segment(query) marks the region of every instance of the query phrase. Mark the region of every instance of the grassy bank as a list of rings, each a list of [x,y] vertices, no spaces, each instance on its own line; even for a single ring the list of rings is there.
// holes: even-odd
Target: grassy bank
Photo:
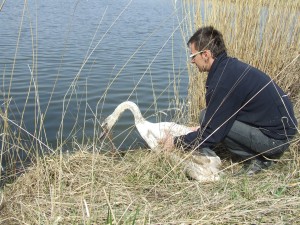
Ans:
[[[13,184],[6,187],[3,196],[0,214],[2,224],[161,224],[286,224],[297,224],[300,209],[299,168],[295,161],[292,153],[287,153],[284,157],[273,169],[252,177],[232,177],[230,171],[235,171],[237,167],[230,168],[220,182],[203,184],[187,179],[180,167],[174,168],[166,155],[152,153],[145,150],[137,150],[129,153],[124,156],[111,156],[92,152],[87,145],[85,148],[81,147],[75,154],[52,157],[47,157],[21,177]],[[228,160],[225,166],[230,166]]]
[[[1,130],[2,148],[1,158],[4,154],[10,158],[13,165],[15,160],[21,158],[20,151],[26,152],[32,158],[32,165],[24,171],[17,171],[12,165],[7,184],[0,190],[0,224],[298,224],[300,209],[300,179],[299,132],[291,144],[290,149],[271,169],[251,177],[236,177],[232,175],[242,166],[225,154],[221,154],[224,174],[220,181],[212,183],[200,183],[187,178],[180,165],[174,165],[166,153],[156,153],[143,149],[138,149],[124,153],[112,153],[103,151],[103,147],[98,145],[97,133],[89,146],[75,142],[64,155],[59,147],[53,154],[41,157],[37,150],[42,145],[39,138],[44,126],[39,125],[29,146],[20,141],[25,137],[15,135],[15,129],[11,129],[8,112],[10,102],[8,98],[1,113],[3,124]],[[189,18],[182,29],[184,37],[190,36],[198,26],[213,25],[224,33],[230,55],[236,56],[268,73],[292,97],[298,120],[300,113],[300,94],[299,23],[295,23],[295,16],[299,19],[299,4],[288,0],[283,6],[281,1],[241,1],[236,5],[236,1],[199,1],[184,0],[183,14]],[[206,75],[200,74],[188,64],[190,78],[189,95],[189,121],[194,124],[198,119],[199,109],[204,106],[204,84]],[[261,18],[266,9],[269,9],[265,19]],[[43,120],[42,114],[39,120]]]

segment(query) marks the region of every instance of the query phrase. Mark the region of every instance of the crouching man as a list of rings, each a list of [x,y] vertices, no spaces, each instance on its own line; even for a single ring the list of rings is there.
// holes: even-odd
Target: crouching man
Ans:
[[[242,172],[248,175],[251,175],[269,167],[272,163],[272,159],[277,159],[281,157],[284,151],[288,149],[290,141],[297,132],[297,122],[295,118],[292,104],[288,97],[284,92],[270,77],[260,70],[227,55],[222,33],[210,26],[198,29],[187,43],[191,53],[190,57],[191,63],[195,64],[200,72],[208,72],[206,83],[206,109],[202,111],[200,118],[200,126],[198,130],[185,135],[174,138],[170,136],[162,141],[166,150],[174,147],[174,146],[188,150],[210,148],[219,143],[223,143],[229,151],[245,161]]]

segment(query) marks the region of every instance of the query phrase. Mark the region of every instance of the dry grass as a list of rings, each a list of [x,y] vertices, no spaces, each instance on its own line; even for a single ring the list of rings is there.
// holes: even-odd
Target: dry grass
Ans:
[[[160,224],[232,224],[236,223],[269,224],[296,224],[300,209],[300,197],[299,162],[294,162],[292,153],[287,153],[284,157],[273,169],[252,177],[231,177],[231,169],[236,170],[237,168],[226,169],[226,174],[220,182],[203,184],[189,180],[182,173],[180,167],[174,168],[164,154],[155,154],[145,150],[138,150],[129,152],[123,156],[112,156],[105,154],[91,152],[92,147],[81,147],[75,154],[53,157],[47,157],[32,167],[13,184],[6,187],[2,194],[3,198],[0,213],[0,223],[5,224]]]
[[[241,166],[233,163],[227,155],[223,155],[223,168],[225,175],[220,181],[213,183],[199,183],[188,179],[182,172],[181,165],[174,166],[166,155],[139,149],[122,155],[111,155],[95,147],[96,140],[89,146],[78,146],[71,151],[75,154],[63,153],[58,149],[52,156],[34,157],[34,164],[15,180],[0,190],[0,224],[297,224],[300,212],[300,171],[299,140],[299,133],[290,148],[273,168],[252,177],[235,177],[231,175]],[[298,119],[300,114],[299,61],[299,23],[293,22],[293,14],[299,19],[299,1],[284,1],[284,7],[281,1],[237,1],[216,1],[196,1],[186,0],[185,3],[195,8],[197,13],[205,11],[204,21],[199,13],[195,21],[187,23],[183,30],[188,36],[199,26],[212,24],[224,33],[229,53],[269,73],[292,97]],[[190,107],[190,122],[197,121],[199,111],[204,105],[204,84],[206,75],[194,76],[196,72],[189,65],[190,77],[189,95]],[[20,146],[22,137],[13,137],[14,130],[10,128],[7,111],[1,111],[1,117],[4,121],[1,133],[3,142],[1,155],[19,150],[32,151],[32,156],[38,153],[34,148],[41,145],[35,138],[30,146]],[[262,34],[260,30],[260,13],[266,8],[270,10]],[[190,13],[192,19],[195,13],[189,11],[187,6],[185,13]],[[293,26],[291,38],[285,38]],[[13,160],[20,158],[18,154],[10,156]],[[17,171],[13,171],[12,175],[16,177]],[[258,45],[258,37],[262,38]]]

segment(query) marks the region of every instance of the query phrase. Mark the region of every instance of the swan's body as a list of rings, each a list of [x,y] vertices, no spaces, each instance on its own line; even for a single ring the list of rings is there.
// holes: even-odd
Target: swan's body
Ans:
[[[117,107],[112,114],[105,119],[101,126],[107,131],[110,131],[122,113],[127,109],[131,111],[134,115],[135,125],[141,136],[146,142],[151,149],[156,150],[159,145],[159,141],[164,139],[166,136],[171,134],[174,137],[184,135],[189,133],[193,131],[193,129],[188,127],[171,122],[152,123],[145,120],[136,104],[130,101],[126,101],[117,106]],[[220,158],[212,151],[208,151],[202,152],[198,154],[193,154],[186,157],[179,156],[175,154],[171,154],[171,158],[175,162],[180,162],[184,163],[186,172],[193,178],[199,181],[213,181],[219,179],[218,173],[221,162]]]
[[[131,111],[134,115],[135,125],[141,136],[152,150],[158,146],[158,141],[165,138],[168,133],[175,137],[176,136],[184,135],[188,133],[193,131],[191,128],[171,122],[152,123],[145,120],[136,104],[130,101],[126,101],[117,106],[117,107],[111,115],[107,117],[103,123],[102,122],[102,126],[109,130],[112,128],[122,113],[127,109]]]

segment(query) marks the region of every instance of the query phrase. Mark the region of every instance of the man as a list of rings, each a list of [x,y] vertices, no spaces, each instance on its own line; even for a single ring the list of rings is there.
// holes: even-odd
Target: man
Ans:
[[[206,84],[206,109],[201,112],[200,119],[200,128],[196,131],[190,133],[186,135],[174,138],[169,137],[162,141],[165,149],[169,149],[175,146],[182,147],[187,150],[210,148],[219,143],[223,143],[229,151],[246,161],[242,172],[251,175],[269,167],[272,163],[272,159],[278,159],[289,146],[290,141],[297,131],[297,122],[295,118],[292,104],[287,96],[270,77],[261,71],[235,58],[228,57],[222,34],[211,26],[198,29],[187,43],[191,52],[191,62],[197,66],[200,72],[208,72]]]

